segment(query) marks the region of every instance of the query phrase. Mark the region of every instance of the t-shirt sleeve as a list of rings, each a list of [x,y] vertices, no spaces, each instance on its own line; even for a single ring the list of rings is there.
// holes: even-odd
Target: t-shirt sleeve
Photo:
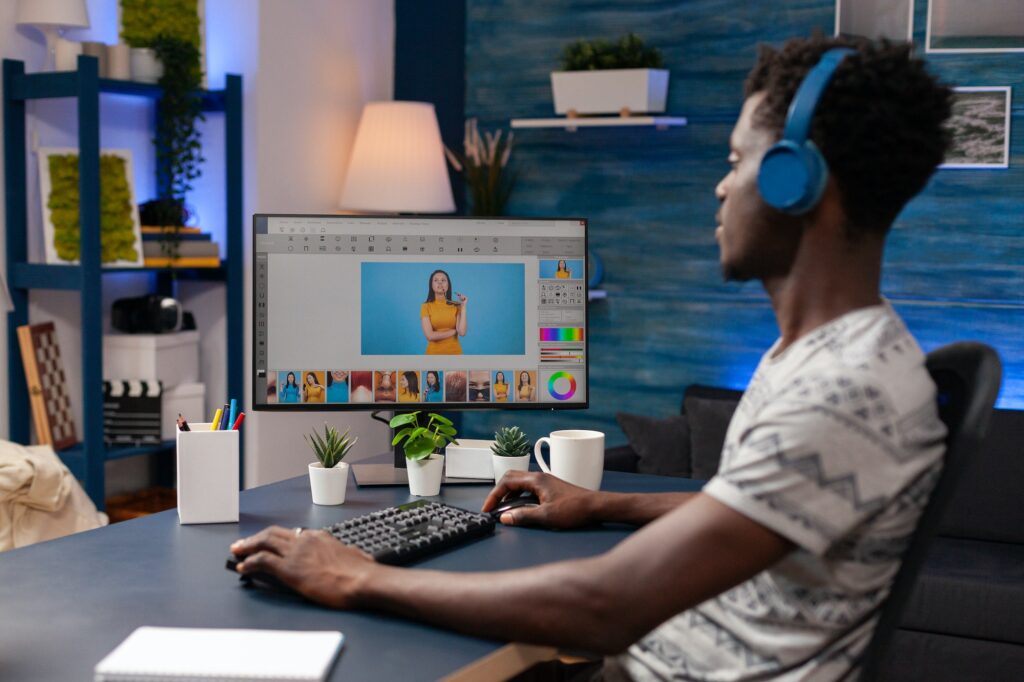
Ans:
[[[864,418],[856,412],[825,404],[778,401],[763,408],[734,443],[727,444],[721,469],[703,490],[716,499],[816,555],[822,555],[846,535],[889,504],[894,497],[936,461],[936,451],[902,443],[897,430],[887,433],[888,425],[882,419]]]
[[[429,317],[429,308],[427,303],[423,303],[421,306],[420,315],[421,319],[424,317]]]

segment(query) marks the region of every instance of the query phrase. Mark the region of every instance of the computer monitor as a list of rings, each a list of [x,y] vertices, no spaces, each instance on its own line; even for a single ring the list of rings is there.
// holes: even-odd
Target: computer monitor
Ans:
[[[352,410],[579,409],[588,407],[587,284],[587,222],[582,219],[540,219],[427,216],[254,215],[253,320],[253,408],[257,410]]]

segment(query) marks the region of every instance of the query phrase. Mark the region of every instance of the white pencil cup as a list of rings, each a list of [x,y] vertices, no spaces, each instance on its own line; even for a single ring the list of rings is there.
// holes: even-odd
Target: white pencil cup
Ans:
[[[186,524],[238,522],[239,516],[239,430],[209,431],[210,423],[191,424],[192,431],[177,431],[177,495],[179,523]]]

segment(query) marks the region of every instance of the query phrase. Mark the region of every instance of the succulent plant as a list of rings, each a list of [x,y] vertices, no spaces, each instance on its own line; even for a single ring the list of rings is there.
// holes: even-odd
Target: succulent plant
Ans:
[[[358,440],[358,437],[349,438],[350,429],[339,435],[337,429],[328,425],[325,421],[323,437],[315,431],[304,437],[314,451],[318,459],[324,468],[332,468],[338,465]]]
[[[530,454],[530,445],[527,435],[517,426],[502,427],[495,434],[495,443],[491,448],[493,453],[498,456],[505,457],[519,457]]]

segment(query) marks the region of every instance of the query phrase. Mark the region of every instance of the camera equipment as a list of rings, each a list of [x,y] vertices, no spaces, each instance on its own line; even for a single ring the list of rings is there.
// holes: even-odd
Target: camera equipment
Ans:
[[[155,294],[151,294],[143,296],[114,300],[112,308],[111,323],[116,330],[126,333],[163,333],[184,330],[195,329],[195,324],[191,313],[183,311],[181,304],[175,299]]]

